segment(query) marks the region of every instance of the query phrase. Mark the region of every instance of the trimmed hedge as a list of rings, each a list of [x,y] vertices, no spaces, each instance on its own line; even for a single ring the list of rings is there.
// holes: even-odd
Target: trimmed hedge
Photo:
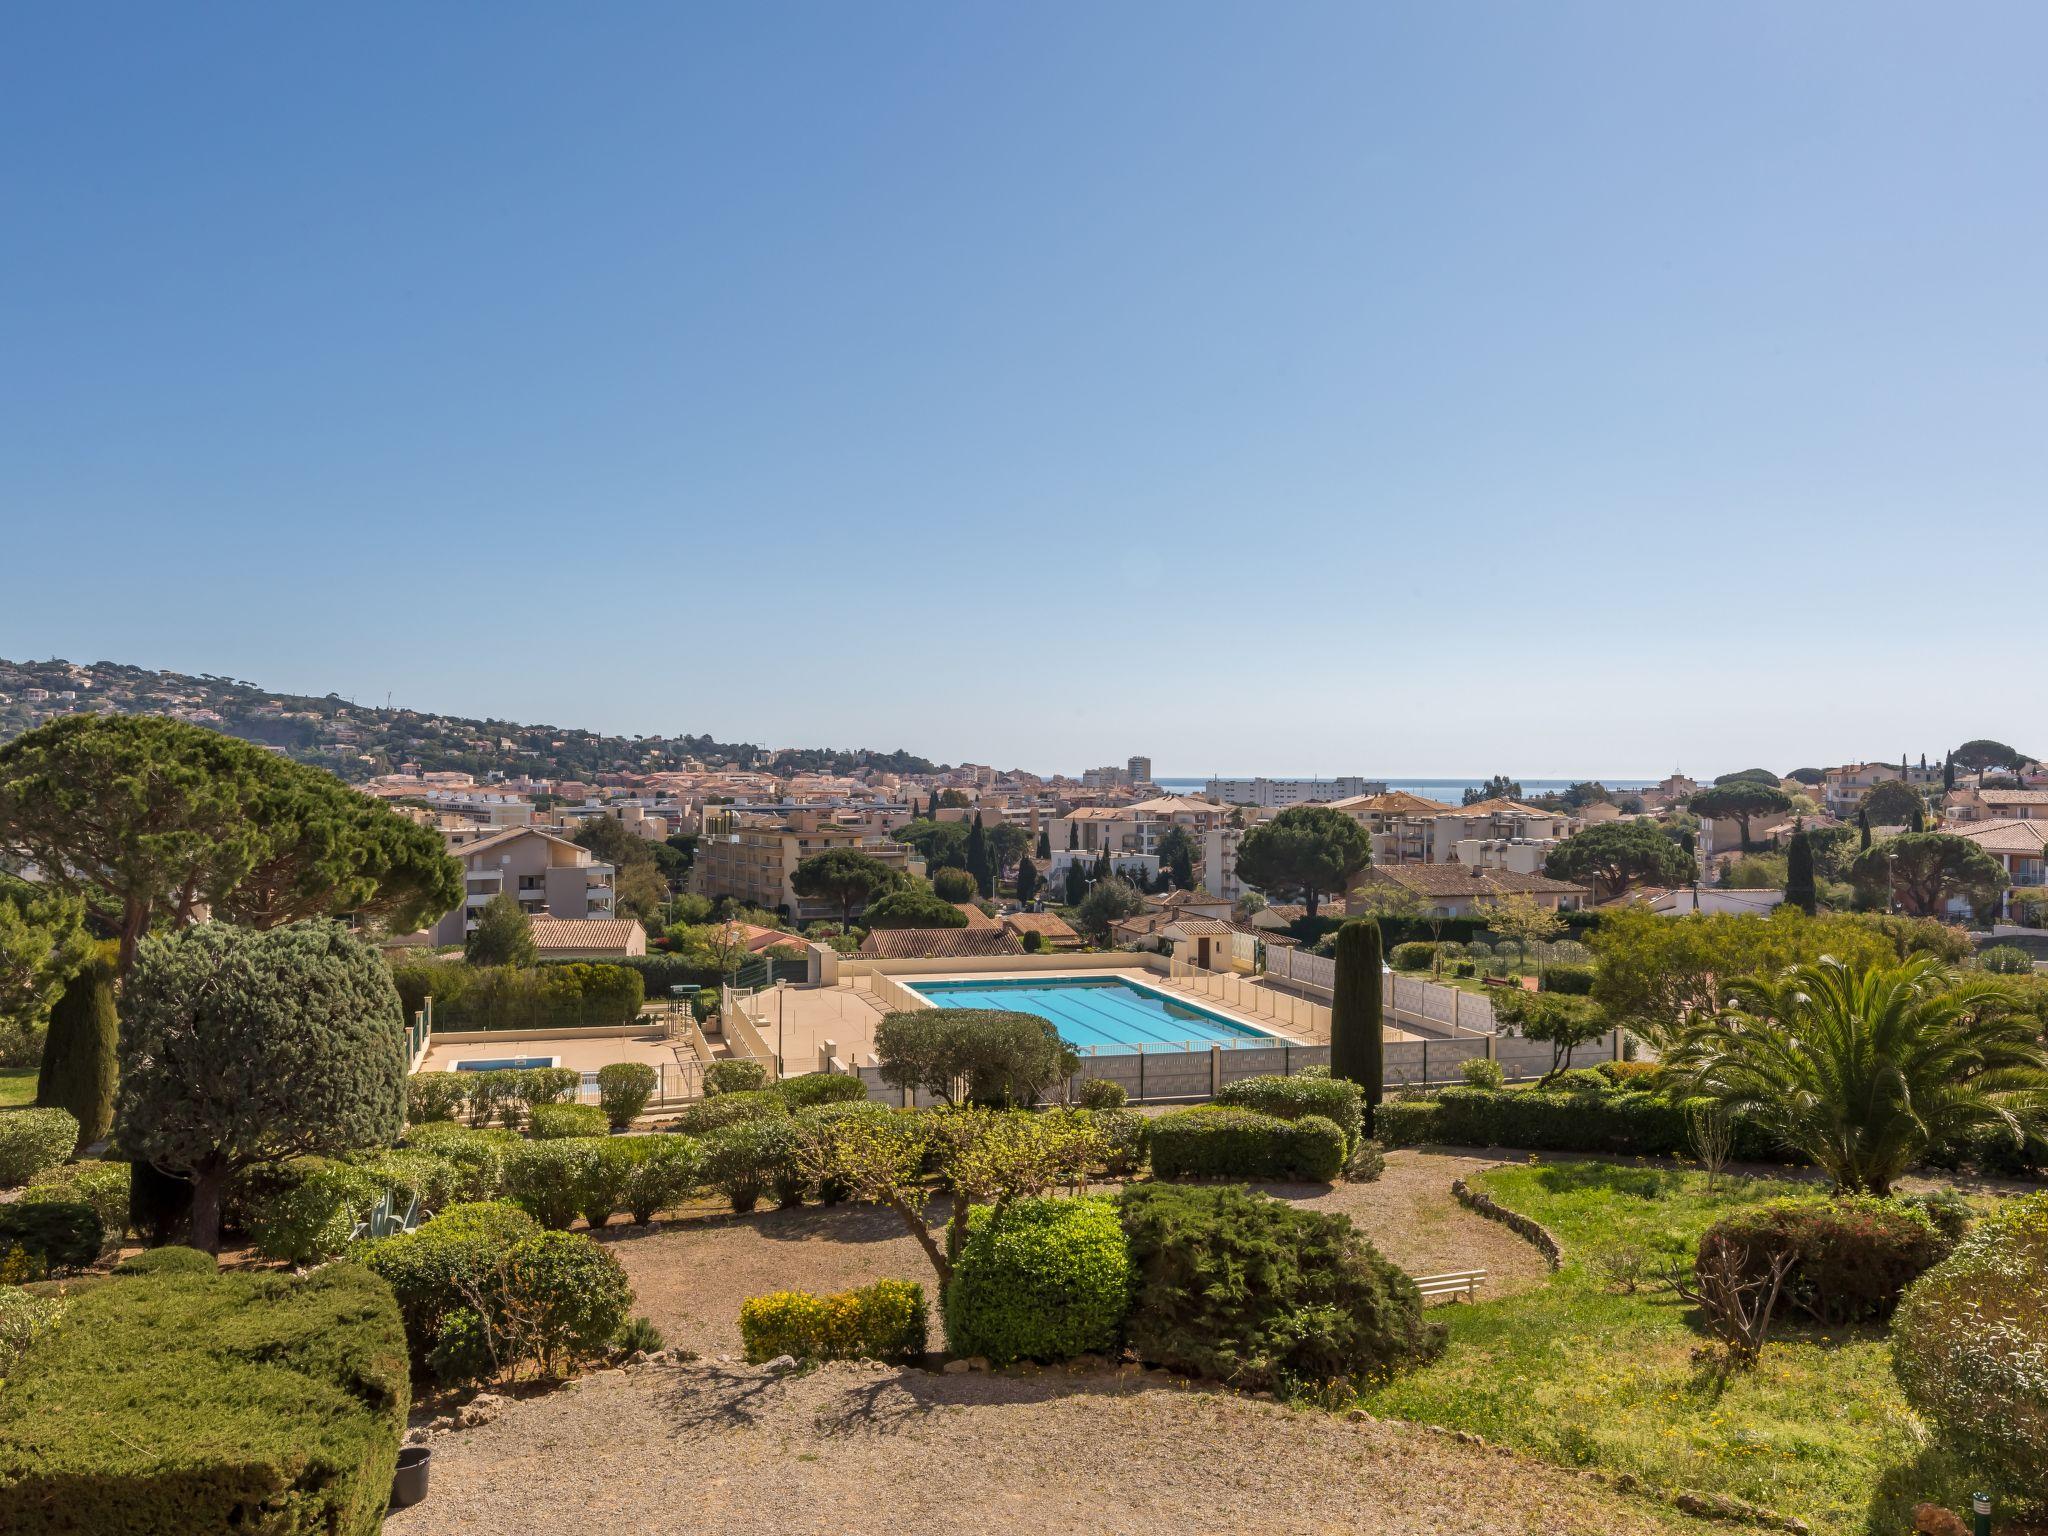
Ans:
[[[47,1108],[24,1108],[0,1112],[0,1188],[14,1188],[33,1183],[39,1175],[68,1161],[78,1142],[79,1121],[66,1110]]]
[[[1135,1173],[1145,1162],[1149,1136],[1149,1120],[1134,1110],[1122,1108],[1106,1108],[1088,1111],[1089,1122],[1102,1138],[1105,1148],[1103,1163],[1106,1174],[1120,1176]]]
[[[1426,941],[1409,941],[1394,945],[1389,954],[1389,963],[1394,970],[1404,972],[1419,972],[1431,969],[1440,952],[1442,945]]]
[[[1949,1258],[1915,1283],[1905,1294],[1892,1326],[1893,1364],[1908,1401],[1934,1429],[1937,1437],[2006,1485],[2002,1491],[2022,1503],[2041,1503],[2048,1488],[2048,1286],[2048,1193],[2008,1200],[1970,1231]]]
[[[95,1262],[103,1249],[103,1224],[91,1205],[75,1200],[57,1199],[32,1203],[20,1201],[0,1206],[0,1275],[8,1275],[11,1282],[43,1279],[48,1273],[81,1270]]]
[[[859,1077],[845,1074],[811,1073],[784,1079],[775,1085],[774,1091],[793,1111],[835,1103],[867,1101],[869,1097],[866,1085]]]
[[[1689,1152],[1683,1105],[1652,1094],[1628,1091],[1575,1093],[1533,1089],[1493,1090],[1457,1086],[1442,1090],[1433,1100],[1397,1101],[1381,1106],[1378,1137],[1390,1147],[1423,1143],[1597,1152],[1627,1155],[1688,1157]],[[1735,1118],[1732,1155],[1736,1160],[1789,1162],[1799,1159],[1744,1117]]]
[[[164,1532],[259,1530],[267,1536],[372,1536],[381,1527],[409,1400],[404,1337],[390,1290],[360,1267],[336,1264],[304,1278],[242,1272],[145,1275],[84,1291],[66,1301],[64,1323],[32,1343],[0,1399],[0,1503],[8,1532],[27,1536],[155,1536]]]
[[[643,1062],[616,1062],[601,1067],[596,1075],[601,1107],[611,1130],[624,1132],[643,1110],[654,1094],[659,1077],[653,1066]]]
[[[1128,1094],[1123,1085],[1110,1079],[1092,1078],[1083,1082],[1078,1097],[1079,1106],[1092,1111],[1120,1109],[1127,1103]]]
[[[1541,974],[1541,990],[1562,995],[1587,996],[1592,992],[1596,972],[1594,966],[1558,963],[1547,966]]]
[[[1789,1254],[1793,1261],[1780,1294],[1780,1311],[1801,1310],[1823,1324],[1861,1323],[1890,1317],[1907,1286],[1948,1255],[1953,1245],[1924,1211],[1901,1203],[1864,1197],[1827,1200],[1779,1199],[1738,1210],[1714,1223],[1700,1237],[1694,1269],[1700,1273],[1722,1253],[1731,1253],[1741,1274],[1766,1278],[1776,1255]]]
[[[450,1200],[470,1202],[494,1200],[503,1193],[504,1161],[510,1149],[522,1144],[517,1134],[500,1128],[475,1128],[448,1122],[432,1122],[408,1128],[404,1150],[417,1152],[444,1162],[453,1171],[454,1185]]]
[[[1347,1152],[1355,1148],[1363,1133],[1363,1092],[1358,1082],[1330,1077],[1265,1075],[1245,1078],[1226,1085],[1216,1097],[1216,1103],[1245,1108],[1286,1120],[1298,1120],[1314,1114],[1334,1122],[1343,1130]]]
[[[19,1196],[20,1203],[77,1202],[91,1206],[103,1228],[103,1253],[118,1248],[127,1231],[132,1170],[129,1163],[110,1160],[93,1160],[64,1164],[48,1172]]]
[[[726,1196],[733,1212],[742,1214],[752,1211],[763,1196],[772,1192],[783,1206],[801,1203],[802,1186],[794,1182],[793,1158],[798,1134],[787,1115],[742,1119],[711,1134],[704,1141],[703,1180]]]
[[[592,1105],[561,1103],[544,1103],[534,1106],[530,1113],[529,1130],[535,1141],[606,1136],[611,1128],[605,1109]]]
[[[435,1028],[447,1030],[493,1030],[590,1027],[630,1024],[638,1016],[646,995],[641,973],[626,966],[585,962],[565,962],[533,967],[473,967],[463,962],[415,961],[394,965],[392,973],[407,1018],[423,1007],[426,996],[432,994]]]
[[[557,1230],[567,1229],[582,1211],[595,1144],[589,1137],[525,1142],[507,1151],[504,1186],[507,1197],[530,1214],[542,1227]]]
[[[1241,1187],[1186,1188],[1146,1183],[1123,1194],[1120,1212],[1136,1277],[1127,1338],[1141,1360],[1247,1388],[1291,1390],[1334,1384],[1362,1385],[1433,1357],[1443,1345],[1445,1326],[1426,1321],[1414,1281],[1383,1259],[1346,1217],[1308,1211]]]
[[[1113,1348],[1128,1307],[1132,1272],[1128,1247],[1115,1204],[1104,1199],[1019,1199],[999,1211],[977,1207],[945,1295],[944,1318],[950,1352],[962,1356],[983,1356],[997,1365],[1021,1360],[1053,1361]]]
[[[0,1385],[12,1372],[16,1362],[32,1343],[53,1324],[63,1309],[62,1298],[34,1295],[17,1286],[0,1285]]]
[[[413,1073],[406,1079],[407,1121],[413,1125],[450,1121],[468,1101],[471,1081],[477,1074],[447,1071]]]
[[[1161,1179],[1223,1177],[1330,1182],[1337,1178],[1346,1163],[1346,1142],[1341,1128],[1325,1117],[1313,1115],[1292,1122],[1250,1110],[1220,1105],[1204,1105],[1170,1112],[1151,1121],[1149,1143],[1153,1173]]]
[[[638,1226],[650,1223],[656,1215],[681,1203],[698,1184],[704,1163],[701,1145],[686,1137],[665,1135],[626,1138],[612,1144],[626,1148],[628,1162],[621,1204]]]
[[[179,1245],[168,1245],[127,1257],[115,1265],[112,1272],[121,1276],[194,1273],[213,1273],[219,1268],[215,1256],[201,1250]]]
[[[386,1191],[388,1185],[367,1170],[340,1162],[317,1167],[296,1182],[259,1206],[250,1224],[250,1235],[257,1250],[264,1256],[296,1265],[310,1264],[342,1253],[362,1216]]]
[[[760,1090],[767,1086],[767,1074],[765,1066],[761,1062],[739,1059],[716,1060],[705,1067],[703,1074],[703,1089],[707,1097]]]
[[[759,1364],[783,1355],[813,1360],[910,1358],[922,1354],[926,1346],[927,1306],[922,1287],[912,1282],[885,1279],[855,1290],[824,1296],[795,1291],[782,1291],[748,1299],[742,1306],[739,1320],[746,1360]]]
[[[728,1092],[687,1105],[675,1118],[672,1128],[685,1134],[704,1136],[741,1121],[779,1117],[787,1114],[789,1106],[785,1098],[772,1090]]]

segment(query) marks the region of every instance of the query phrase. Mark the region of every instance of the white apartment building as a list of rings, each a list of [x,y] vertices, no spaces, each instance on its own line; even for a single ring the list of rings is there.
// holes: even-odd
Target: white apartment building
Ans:
[[[1209,798],[1228,804],[1268,809],[1284,809],[1298,804],[1325,803],[1338,800],[1386,793],[1385,783],[1352,776],[1327,779],[1272,779],[1266,778],[1234,779],[1212,778],[1207,783],[1205,792]]]
[[[1880,763],[1850,764],[1826,770],[1823,783],[1823,808],[1839,819],[1852,819],[1863,796],[1879,782],[1902,779],[1917,788],[1940,784],[1942,775],[1939,766],[1931,767],[1923,762],[1919,767]]]

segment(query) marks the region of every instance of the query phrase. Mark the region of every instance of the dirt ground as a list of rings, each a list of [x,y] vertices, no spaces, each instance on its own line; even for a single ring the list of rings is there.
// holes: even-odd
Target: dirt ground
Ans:
[[[1392,1532],[1454,1536],[1661,1536],[1704,1529],[1668,1511],[1565,1472],[1403,1423],[1357,1422],[1124,1372],[945,1375],[859,1362],[781,1376],[748,1367],[698,1363],[606,1371],[549,1396],[509,1405],[490,1424],[435,1437],[429,1499],[387,1519],[390,1536],[512,1536],[543,1528],[601,1532],[608,1536],[895,1536],[904,1532],[1109,1536],[1226,1532],[1241,1536]]]
[[[932,1284],[932,1270],[922,1250],[893,1211],[867,1206],[805,1207],[792,1210],[690,1217],[644,1229],[614,1226],[599,1234],[626,1267],[636,1291],[636,1308],[660,1326],[668,1342],[707,1356],[741,1353],[736,1319],[743,1300],[778,1288],[830,1292],[892,1277]],[[1451,1181],[1497,1164],[1497,1159],[1399,1150],[1389,1155],[1385,1174],[1373,1183],[1333,1185],[1268,1184],[1256,1187],[1309,1208],[1347,1214],[1387,1257],[1413,1275],[1483,1267],[1490,1276],[1480,1295],[1493,1297],[1540,1283],[1547,1273],[1543,1260],[1525,1241],[1457,1204],[1450,1192]]]

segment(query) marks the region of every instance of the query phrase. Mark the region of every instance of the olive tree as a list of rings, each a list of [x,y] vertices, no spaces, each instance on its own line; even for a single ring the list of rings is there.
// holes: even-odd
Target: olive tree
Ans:
[[[1051,1022],[1035,1014],[983,1009],[922,1009],[889,1013],[877,1023],[873,1040],[882,1081],[901,1090],[920,1090],[952,1104],[965,1097],[979,1103],[1033,1103],[1078,1069],[1078,1059]]]
[[[309,921],[263,932],[210,922],[150,938],[141,948],[124,995],[118,1118],[124,1151],[160,1171],[191,1180],[191,1242],[208,1251],[218,1250],[222,1197],[230,1178],[252,1165],[303,1155],[331,1155],[393,1142],[403,1129],[405,1063],[403,1013],[390,974],[378,955],[335,922]]]

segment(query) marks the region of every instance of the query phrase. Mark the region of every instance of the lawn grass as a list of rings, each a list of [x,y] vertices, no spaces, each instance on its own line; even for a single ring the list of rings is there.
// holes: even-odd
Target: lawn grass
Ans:
[[[1733,1495],[1802,1519],[1831,1536],[1911,1530],[1911,1503],[1926,1497],[1957,1507],[1971,1491],[1967,1474],[1924,1446],[1924,1435],[1896,1386],[1883,1327],[1823,1328],[1781,1322],[1756,1369],[1723,1377],[1695,1357],[1705,1340],[1690,1309],[1660,1279],[1669,1260],[1689,1261],[1698,1234],[1722,1213],[1763,1199],[1814,1192],[1814,1185],[1725,1176],[1711,1195],[1701,1173],[1571,1162],[1496,1169],[1473,1181],[1502,1204],[1542,1222],[1564,1246],[1564,1265],[1543,1288],[1496,1301],[1445,1309],[1452,1340],[1441,1361],[1368,1394],[1364,1406],[1381,1414],[1468,1430],[1558,1463],[1627,1472],[1668,1495],[1687,1490]],[[1633,1295],[1599,1269],[1597,1259],[1626,1250],[1643,1255],[1649,1272]]]
[[[0,1108],[14,1107],[30,1104],[35,1096],[38,1073],[36,1068],[0,1068]]]

